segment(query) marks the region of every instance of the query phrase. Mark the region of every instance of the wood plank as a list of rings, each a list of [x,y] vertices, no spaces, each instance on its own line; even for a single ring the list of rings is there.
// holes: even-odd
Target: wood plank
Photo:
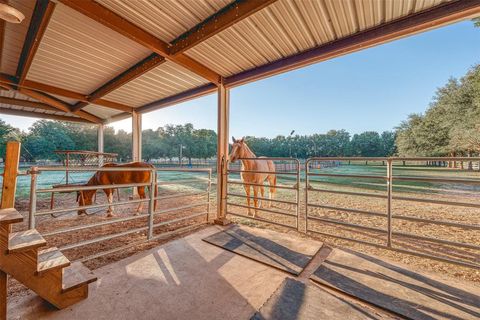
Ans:
[[[4,209],[0,209],[0,225],[4,225],[22,222],[23,220],[23,216],[14,208],[8,208]]]
[[[18,252],[22,252],[38,248],[46,245],[46,241],[36,229],[27,230],[13,233],[9,234],[9,240],[7,252],[10,254]]]
[[[0,209],[14,208],[15,202],[16,182],[17,178],[20,154],[21,143],[16,141],[7,142],[6,151],[5,162],[3,176],[2,194],[0,206]]]
[[[238,1],[238,0],[231,3],[178,37],[171,42],[170,54],[175,55],[182,53],[233,25],[277,1],[278,0],[266,0],[244,1]]]
[[[49,271],[64,268],[70,266],[70,260],[64,256],[62,252],[56,247],[39,250],[38,255],[37,275],[41,275]]]
[[[154,36],[132,23],[108,9],[92,0],[60,0],[60,2],[102,24],[115,31],[149,49],[163,57],[184,67],[194,73],[216,84],[220,83],[220,75],[191,58],[183,54],[179,54],[174,56],[169,54],[169,44]]]
[[[27,33],[17,67],[16,75],[18,79],[18,84],[22,85],[25,79],[39,45],[50,20],[50,18],[54,10],[55,5],[56,4],[48,0],[37,0],[30,22],[29,28]]]
[[[424,320],[437,319],[480,319],[480,288],[460,280],[410,270],[405,266],[390,262],[383,259],[350,250],[335,248],[310,278],[314,281],[341,291],[372,304],[399,314],[410,319]]]
[[[292,70],[322,61],[330,59],[374,46],[454,22],[480,14],[480,0],[463,0],[449,2],[427,10],[404,17],[340,39],[276,61],[230,76],[225,79],[225,86],[230,87],[237,86]]]
[[[63,270],[63,277],[62,292],[64,293],[78,288],[89,284],[96,281],[97,277],[87,268],[80,262],[74,262],[68,267]]]

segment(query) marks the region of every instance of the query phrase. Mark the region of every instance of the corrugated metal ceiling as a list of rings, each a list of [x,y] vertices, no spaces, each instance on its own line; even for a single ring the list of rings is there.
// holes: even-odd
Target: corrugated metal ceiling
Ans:
[[[28,74],[27,79],[36,81],[74,91],[84,94],[88,94],[115,76],[119,74],[150,54],[150,51],[104,26],[62,4],[57,4],[47,29],[43,37]]]
[[[277,2],[260,11],[187,51],[187,55],[225,77],[275,61],[352,34],[449,1],[445,0],[304,0],[278,0]],[[58,2],[31,66],[27,79],[87,95],[105,83],[152,53],[142,46]],[[169,42],[234,1],[228,0],[131,1],[127,0],[95,0],[102,5],[164,41]],[[138,107],[208,83],[208,81],[172,62],[168,61],[101,98],[134,107]],[[11,4],[22,10],[28,18],[20,25],[6,25],[1,68],[2,72],[14,75],[28,26],[30,14],[35,4],[35,0],[10,0]],[[122,113],[120,111],[90,104],[85,110],[104,119]],[[59,97],[63,101],[73,105],[78,101]]]
[[[105,96],[104,99],[132,106],[137,107],[156,100],[161,99],[192,88],[200,86],[209,82],[201,77],[180,66],[177,65],[172,62],[166,61],[157,67]]]
[[[190,29],[232,2],[234,0],[204,0],[150,1],[112,0],[95,0],[99,3],[160,39],[166,42],[170,42],[177,37]]]
[[[424,10],[450,0],[401,1],[391,0],[382,1],[374,0],[351,0],[347,1],[329,0],[306,1],[280,0],[275,3],[236,24],[186,52],[187,55],[200,62],[225,77],[286,57],[375,26],[384,22],[388,22],[418,11]]]
[[[61,111],[51,111],[38,108],[35,108],[17,105],[12,104],[0,103],[0,108],[4,108],[8,109],[39,113],[46,114],[62,115],[75,116]],[[10,98],[35,102],[39,102],[16,91],[12,91],[0,90],[0,96]]]

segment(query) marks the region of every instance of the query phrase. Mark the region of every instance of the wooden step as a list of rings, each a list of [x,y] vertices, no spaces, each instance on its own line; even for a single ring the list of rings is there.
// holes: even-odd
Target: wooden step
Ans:
[[[70,261],[64,256],[62,252],[55,247],[45,249],[38,251],[38,256],[37,275],[41,275],[49,271],[67,267],[70,266]]]
[[[96,281],[97,277],[86,267],[80,262],[74,262],[68,267],[63,270],[63,276],[62,291],[63,293],[67,292]]]
[[[10,233],[7,253],[12,253],[25,251],[30,250],[47,245],[46,244],[46,241],[40,234],[36,229],[32,229],[13,233]]]
[[[6,225],[21,222],[23,221],[23,216],[14,208],[9,208],[5,209],[0,209],[0,225]]]

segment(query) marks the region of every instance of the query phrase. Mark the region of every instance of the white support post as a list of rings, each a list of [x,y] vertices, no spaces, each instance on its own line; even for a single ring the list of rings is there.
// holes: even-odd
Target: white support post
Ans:
[[[142,162],[142,115],[135,111],[133,111],[132,114],[132,161],[137,162]],[[133,198],[138,198],[138,192],[137,188],[133,188]]]
[[[228,154],[229,116],[229,89],[225,88],[223,81],[218,88],[218,108],[217,131],[217,216],[213,223],[223,225],[230,223],[226,218],[226,211],[227,207],[226,203],[227,197],[227,182],[226,167]]]
[[[104,151],[104,126],[103,124],[99,124],[97,130],[98,147],[97,150],[98,152],[103,153]],[[98,166],[101,167],[102,167],[104,163],[104,159],[103,155],[100,155],[98,158]]]
[[[132,111],[132,161],[136,162],[137,161],[142,161],[142,145],[141,140],[142,142],[142,115],[134,111],[133,113]]]

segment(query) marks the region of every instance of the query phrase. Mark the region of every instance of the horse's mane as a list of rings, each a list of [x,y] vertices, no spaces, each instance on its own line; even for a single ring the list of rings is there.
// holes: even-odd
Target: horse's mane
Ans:
[[[246,151],[250,153],[252,156],[250,157],[253,157],[251,158],[256,157],[255,153],[252,151],[246,143],[243,143],[244,148],[246,148]]]

